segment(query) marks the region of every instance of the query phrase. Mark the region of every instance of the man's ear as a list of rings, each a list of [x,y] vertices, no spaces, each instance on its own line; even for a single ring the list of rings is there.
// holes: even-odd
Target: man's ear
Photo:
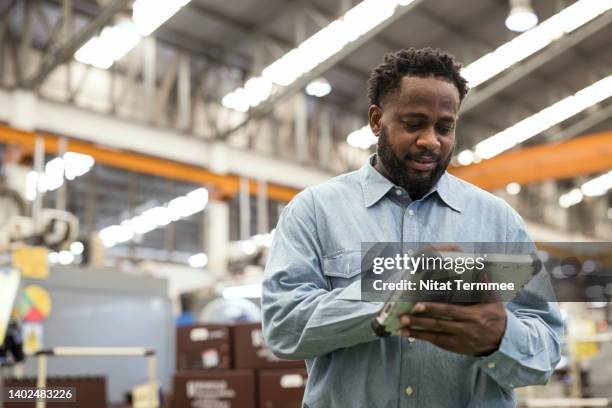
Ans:
[[[379,106],[375,105],[370,105],[368,112],[369,118],[369,124],[372,131],[374,135],[378,136],[382,128],[382,110]]]

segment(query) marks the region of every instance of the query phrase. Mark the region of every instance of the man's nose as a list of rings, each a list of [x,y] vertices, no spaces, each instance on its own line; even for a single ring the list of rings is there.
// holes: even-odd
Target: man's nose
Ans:
[[[437,137],[434,126],[426,128],[423,132],[420,133],[418,138],[416,142],[417,146],[421,147],[434,152],[438,150],[440,146],[440,143]]]

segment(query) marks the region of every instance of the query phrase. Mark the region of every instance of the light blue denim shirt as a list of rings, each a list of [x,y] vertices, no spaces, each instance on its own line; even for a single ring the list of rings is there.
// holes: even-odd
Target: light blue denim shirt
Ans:
[[[502,200],[447,173],[442,176],[436,186],[423,199],[411,201],[406,191],[396,186],[372,167],[373,155],[360,170],[339,176],[299,193],[285,209],[279,220],[266,269],[262,297],[264,335],[270,349],[281,358],[306,360],[309,377],[302,407],[317,408],[475,407],[515,407],[513,388],[546,383],[560,357],[562,322],[556,302],[541,302],[536,305],[515,302],[506,304],[507,324],[499,349],[486,357],[474,357],[448,352],[427,342],[398,336],[379,338],[374,336],[369,322],[383,304],[360,301],[360,245],[366,242],[531,242],[520,216]]]

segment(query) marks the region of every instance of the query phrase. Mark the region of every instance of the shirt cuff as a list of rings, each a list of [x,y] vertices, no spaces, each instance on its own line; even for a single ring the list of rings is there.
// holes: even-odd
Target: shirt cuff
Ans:
[[[527,327],[513,313],[506,309],[507,320],[506,327],[503,337],[498,350],[487,356],[479,358],[477,364],[503,387],[514,388],[515,384],[506,381],[515,366],[519,364],[527,353],[525,349],[525,342],[528,336]]]

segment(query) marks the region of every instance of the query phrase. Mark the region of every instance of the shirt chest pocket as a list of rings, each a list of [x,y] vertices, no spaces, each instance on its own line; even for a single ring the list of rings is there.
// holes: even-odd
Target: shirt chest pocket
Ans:
[[[360,251],[346,250],[348,251],[340,251],[324,257],[323,262],[323,272],[330,282],[332,289],[343,288],[347,286],[355,281],[359,280],[361,269],[361,255]]]

